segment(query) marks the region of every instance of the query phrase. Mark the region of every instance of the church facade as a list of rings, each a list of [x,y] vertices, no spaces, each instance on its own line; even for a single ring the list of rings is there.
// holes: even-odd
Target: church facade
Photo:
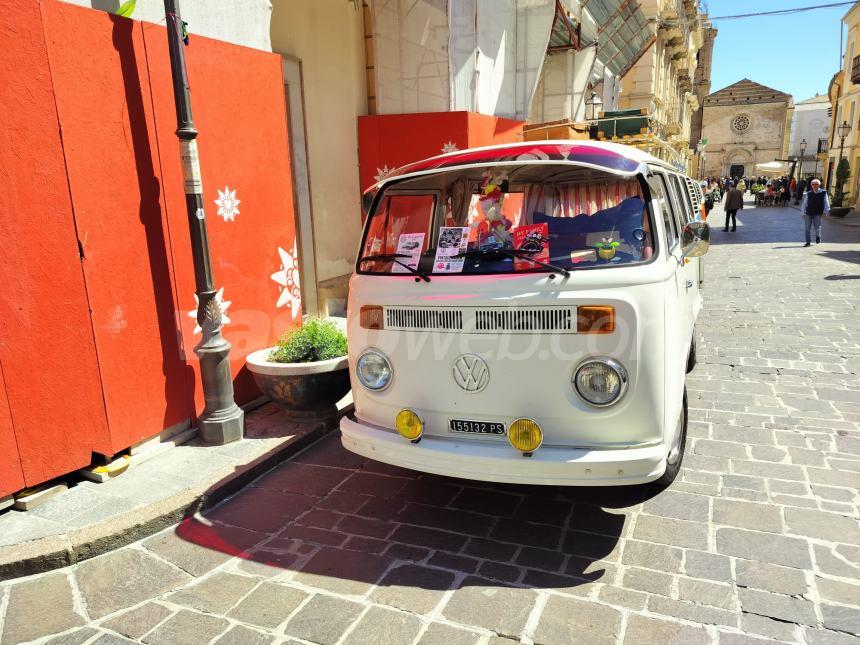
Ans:
[[[736,177],[757,175],[756,165],[787,158],[793,108],[792,96],[754,82],[748,79],[744,79],[705,97],[703,109],[702,138],[706,140],[704,167],[704,176],[725,176]]]

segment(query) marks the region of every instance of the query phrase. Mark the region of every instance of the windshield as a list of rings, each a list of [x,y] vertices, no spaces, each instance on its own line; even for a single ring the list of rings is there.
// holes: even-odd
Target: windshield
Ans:
[[[418,272],[427,275],[539,272],[625,266],[646,262],[653,257],[655,246],[652,226],[639,179],[620,177],[596,170],[568,165],[544,164],[471,168],[431,174],[390,185],[378,198],[366,224],[358,272],[404,274]]]

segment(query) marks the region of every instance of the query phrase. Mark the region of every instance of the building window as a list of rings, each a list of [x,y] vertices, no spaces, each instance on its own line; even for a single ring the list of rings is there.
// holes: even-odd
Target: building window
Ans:
[[[732,122],[732,128],[735,132],[740,133],[746,132],[750,127],[751,124],[749,115],[742,114],[735,117]]]

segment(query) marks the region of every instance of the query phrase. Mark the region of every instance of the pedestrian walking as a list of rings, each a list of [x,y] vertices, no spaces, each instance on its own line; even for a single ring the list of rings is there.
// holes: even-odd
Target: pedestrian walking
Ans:
[[[828,195],[826,191],[820,188],[821,181],[816,178],[810,181],[811,189],[804,193],[801,205],[801,212],[805,221],[805,247],[811,246],[811,236],[812,230],[814,227],[816,244],[820,243],[821,239],[821,220],[823,215],[829,213],[830,209],[830,204]]]
[[[737,211],[743,208],[743,192],[739,189],[737,185],[733,184],[731,188],[726,194],[725,209],[726,215],[724,231],[728,233],[730,221],[732,225],[731,231],[734,232],[737,226],[736,217]]]

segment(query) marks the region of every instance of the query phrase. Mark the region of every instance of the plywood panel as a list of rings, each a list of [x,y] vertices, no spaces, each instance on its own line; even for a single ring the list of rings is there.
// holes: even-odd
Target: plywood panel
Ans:
[[[469,148],[468,111],[430,113],[359,116],[359,151],[361,187],[362,191],[375,183],[377,174],[386,168],[391,169],[426,158],[442,154],[453,146],[460,149]]]
[[[244,365],[244,357],[250,352],[273,343],[277,336],[302,319],[297,287],[279,284],[295,280],[294,262],[295,238],[289,143],[281,61],[276,55],[191,35],[190,46],[185,48],[201,165],[205,207],[216,287],[222,288],[227,320],[222,332],[232,345],[231,362],[237,401],[244,402],[260,395]],[[198,370],[193,348],[201,338],[189,313],[196,310],[194,276],[181,171],[175,134],[176,120],[165,28],[147,23],[144,29],[163,178],[183,343],[191,365]]]
[[[162,197],[158,153],[146,62],[142,23],[61,2],[41,2],[77,230],[84,256],[83,263],[110,430],[112,451],[117,451],[192,416],[193,378],[181,354],[177,325],[177,308]]]
[[[41,482],[90,463],[92,451],[104,449],[109,443],[98,369],[73,219],[39,7],[35,1],[0,0],[0,116],[0,192],[4,197],[0,243],[4,260],[0,265],[0,352],[25,484]]]
[[[24,480],[9,404],[3,375],[2,364],[0,364],[0,499],[24,487]]]

